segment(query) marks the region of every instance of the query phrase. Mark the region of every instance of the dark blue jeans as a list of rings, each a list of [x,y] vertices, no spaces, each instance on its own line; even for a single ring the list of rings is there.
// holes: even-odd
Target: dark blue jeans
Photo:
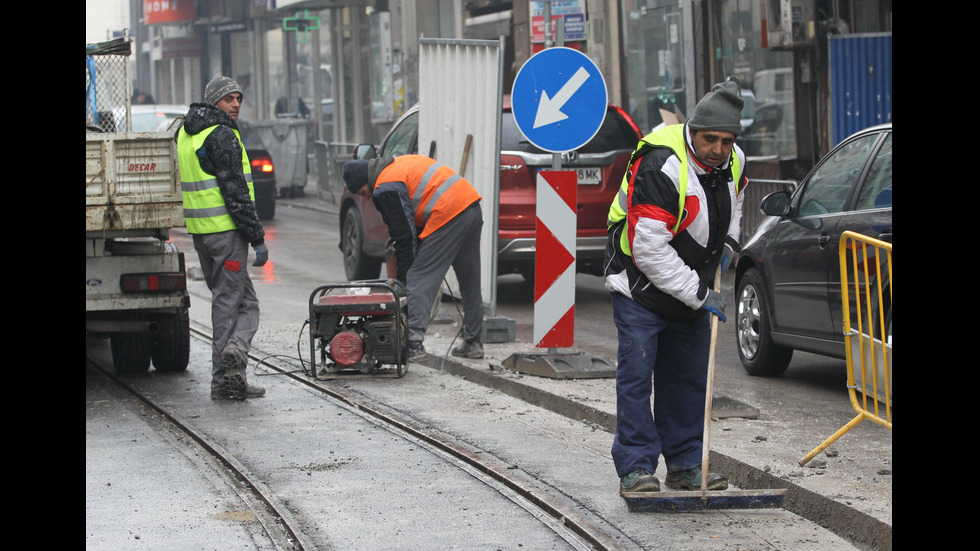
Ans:
[[[661,453],[669,472],[688,469],[700,465],[701,460],[707,368],[710,343],[710,318],[707,314],[690,321],[675,321],[657,315],[625,296],[612,291],[613,318],[618,330],[618,361],[616,378],[617,400],[617,426],[611,451],[619,477],[641,468],[654,473]],[[651,392],[654,400],[651,413]]]

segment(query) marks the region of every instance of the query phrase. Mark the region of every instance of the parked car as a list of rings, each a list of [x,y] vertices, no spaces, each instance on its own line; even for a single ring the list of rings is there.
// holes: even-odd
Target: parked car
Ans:
[[[892,243],[892,127],[891,123],[865,129],[850,136],[831,151],[813,168],[792,193],[783,191],[767,195],[760,206],[767,216],[742,250],[735,272],[737,350],[744,369],[751,375],[778,376],[788,368],[794,349],[844,359],[845,355],[839,250],[840,235],[847,230],[886,242]],[[889,281],[881,281],[884,304],[872,304],[875,311],[884,313],[886,340],[891,335],[891,311]],[[872,276],[870,286],[880,285]]]
[[[278,193],[276,180],[275,165],[271,155],[260,138],[258,133],[252,130],[247,121],[241,119],[237,121],[239,127],[241,138],[251,165],[256,210],[259,220],[270,220],[274,218]]]
[[[172,122],[175,118],[185,116],[189,108],[185,105],[174,104],[156,105],[139,104],[131,106],[133,132],[148,132],[169,127],[168,121]],[[125,108],[115,108],[113,112],[116,131],[121,132],[129,131],[126,126]]]
[[[643,134],[629,115],[619,107],[610,104],[602,125],[594,137],[580,149],[563,155],[562,169],[574,171],[578,174],[578,202],[576,267],[579,272],[601,275],[606,238],[606,223],[609,206],[618,190],[630,156]],[[533,282],[536,222],[535,209],[537,171],[552,169],[553,154],[542,150],[528,142],[515,123],[508,95],[502,101],[500,179],[497,260],[498,274],[518,273]],[[340,247],[343,252],[346,274],[350,280],[378,278],[389,232],[371,200],[351,194],[345,187],[340,204]],[[354,159],[418,153],[418,106],[414,106],[396,122],[378,147],[363,144],[355,149]]]

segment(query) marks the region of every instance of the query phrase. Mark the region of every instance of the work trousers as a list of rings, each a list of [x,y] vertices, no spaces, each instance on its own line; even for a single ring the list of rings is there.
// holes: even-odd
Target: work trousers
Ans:
[[[213,334],[212,357],[212,391],[224,389],[224,380],[220,357],[227,348],[244,360],[259,325],[259,306],[257,296],[247,270],[249,243],[239,231],[232,230],[213,234],[194,234],[193,239],[207,285],[212,294],[212,320]]]
[[[618,362],[616,374],[617,404],[617,426],[611,450],[617,474],[621,477],[638,468],[654,473],[657,468],[659,456],[663,454],[668,473],[701,465],[707,368],[710,343],[710,317],[705,315],[689,321],[670,320],[654,313],[620,293],[612,292],[611,296],[614,321],[618,330]],[[651,390],[653,398],[653,406],[651,414]]]
[[[407,274],[409,340],[422,343],[431,317],[432,308],[441,284],[451,265],[457,278],[463,310],[463,337],[467,342],[476,343],[482,339],[483,315],[481,280],[480,238],[483,222],[480,201],[477,201],[441,227],[420,241],[417,249],[415,258]]]

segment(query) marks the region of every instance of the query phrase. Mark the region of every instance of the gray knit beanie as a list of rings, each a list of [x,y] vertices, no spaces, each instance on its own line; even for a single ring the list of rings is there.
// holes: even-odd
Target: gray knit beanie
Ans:
[[[211,80],[207,85],[205,91],[205,102],[209,104],[215,105],[223,98],[229,94],[236,92],[243,93],[240,87],[236,81],[226,76],[218,76]]]
[[[707,94],[698,102],[691,117],[688,121],[688,126],[695,130],[707,130],[729,132],[737,136],[741,130],[741,112],[743,105],[743,101],[739,94],[739,86],[734,80],[714,85],[711,92]]]
[[[368,160],[353,160],[344,163],[342,169],[342,175],[348,189],[353,193],[355,193],[368,183]]]

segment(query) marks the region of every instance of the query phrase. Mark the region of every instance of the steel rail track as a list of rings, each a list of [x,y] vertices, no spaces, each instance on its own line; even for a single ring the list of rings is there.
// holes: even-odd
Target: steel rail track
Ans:
[[[381,406],[311,380],[304,364],[300,372],[271,361],[275,356],[260,357],[253,353],[248,353],[250,358],[270,371],[287,377],[294,382],[321,394],[367,418],[372,418],[388,430],[426,446],[430,451],[438,452],[450,463],[465,470],[509,499],[526,510],[576,548],[603,551],[620,551],[628,548],[614,538],[613,534],[629,542],[629,538],[611,526],[603,528],[587,518],[581,509],[539,489],[531,487],[508,472],[509,468],[497,466],[454,442],[449,437],[441,438],[415,426],[409,421],[383,411]],[[194,337],[211,343],[210,333],[195,326],[192,321],[191,332]]]
[[[130,399],[155,413],[158,423],[175,429],[178,435],[186,438],[183,442],[190,448],[196,448],[200,453],[196,456],[210,465],[228,484],[254,515],[277,550],[284,551],[312,551],[317,548],[295,527],[299,525],[285,508],[277,505],[271,497],[272,493],[254,476],[229,453],[211,440],[156,403],[149,397],[119,378],[116,374],[87,359],[86,368],[108,381],[117,389],[125,391]]]

